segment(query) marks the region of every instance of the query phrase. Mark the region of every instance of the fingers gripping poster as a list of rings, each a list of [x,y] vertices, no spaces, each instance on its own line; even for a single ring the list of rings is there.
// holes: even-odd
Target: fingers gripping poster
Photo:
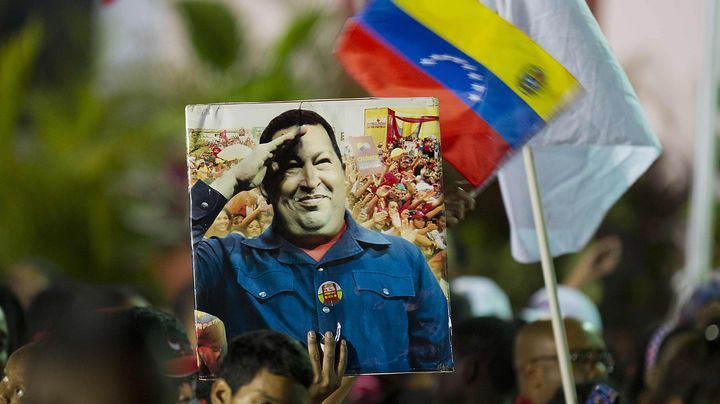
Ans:
[[[186,107],[188,176],[190,193],[198,355],[204,377],[212,377],[228,340],[248,331],[265,328],[280,331],[306,345],[310,330],[322,337],[329,330],[336,341],[344,340],[347,347],[347,375],[452,370],[446,255],[447,251],[437,99],[431,98],[394,98],[196,105]]]

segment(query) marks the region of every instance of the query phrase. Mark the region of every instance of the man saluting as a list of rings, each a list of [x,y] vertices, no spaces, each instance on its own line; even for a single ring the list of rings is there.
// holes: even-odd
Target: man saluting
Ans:
[[[254,152],[209,185],[199,180],[191,190],[195,282],[197,309],[215,315],[224,322],[229,339],[245,331],[270,328],[304,342],[309,329],[323,335],[328,331],[346,340],[348,349],[347,373],[375,373],[417,370],[444,370],[452,368],[447,301],[419,249],[402,238],[372,232],[359,226],[345,209],[345,189],[344,166],[333,129],[323,117],[309,110],[289,110],[272,119],[263,132]],[[273,206],[274,214],[272,225],[257,238],[247,239],[238,234],[204,240],[202,236],[227,201],[235,194],[257,187]]]

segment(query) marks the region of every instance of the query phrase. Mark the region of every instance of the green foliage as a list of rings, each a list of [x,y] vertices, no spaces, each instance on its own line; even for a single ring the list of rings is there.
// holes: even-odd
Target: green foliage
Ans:
[[[311,40],[311,34],[313,31],[322,15],[319,10],[309,10],[295,17],[295,19],[290,25],[287,31],[277,42],[272,53],[273,59],[270,65],[272,70],[286,69],[290,66],[288,62],[289,57],[301,46]]]
[[[89,280],[138,280],[149,277],[142,262],[153,245],[150,239],[125,222],[133,198],[128,189],[122,185],[130,169],[145,169],[147,173],[155,173],[163,163],[146,150],[160,147],[161,141],[141,129],[150,117],[134,114],[125,122],[121,104],[111,99],[100,97],[89,83],[66,90],[50,91],[45,86],[35,87],[29,80],[34,62],[42,43],[42,26],[36,20],[7,42],[0,52],[0,73],[4,79],[0,87],[0,102],[2,157],[0,161],[3,195],[0,199],[0,267],[5,268],[21,259],[29,257],[42,257],[56,263],[68,273]]]
[[[322,13],[318,10],[309,10],[295,16],[285,34],[280,37],[271,49],[266,62],[252,73],[242,87],[236,90],[241,99],[260,101],[265,101],[281,99],[300,99],[319,96],[307,90],[308,84],[294,77],[292,58],[298,51],[305,50],[307,45],[311,42],[314,29],[322,17]]]
[[[92,76],[82,73],[58,86],[33,76],[41,50],[50,42],[42,33],[47,25],[38,20],[30,23],[18,34],[0,42],[0,184],[3,190],[0,205],[0,271],[27,257],[41,258],[56,264],[63,272],[85,280],[134,282],[151,288],[155,280],[152,269],[165,248],[189,245],[185,167],[184,104],[226,101],[258,101],[328,96],[323,88],[315,88],[291,66],[294,58],[308,54],[319,57],[326,62],[331,59],[330,49],[319,49],[312,39],[317,25],[326,17],[322,12],[305,10],[290,20],[287,30],[256,64],[248,64],[240,24],[222,4],[191,0],[178,2],[178,12],[183,16],[190,39],[206,71],[194,72],[203,76],[199,84],[179,78],[177,84],[164,92],[150,91],[142,86],[116,93],[100,94]],[[136,76],[138,84],[148,80],[141,70]]]
[[[10,38],[0,49],[0,84],[0,172],[2,172],[0,183],[5,197],[0,198],[0,237],[3,241],[0,245],[0,256],[7,257],[8,253],[20,248],[30,248],[17,240],[28,238],[29,229],[22,227],[16,227],[13,219],[25,215],[22,198],[9,198],[18,182],[18,166],[21,162],[15,152],[17,145],[15,134],[20,113],[20,106],[24,98],[24,91],[31,72],[32,65],[38,53],[42,34],[41,26],[35,21],[25,27],[20,33]]]
[[[226,6],[220,3],[194,0],[185,0],[178,3],[179,8],[187,26],[194,49],[203,61],[220,71],[225,71],[234,63],[241,52],[242,43],[236,21]]]
[[[27,81],[30,76],[33,63],[39,52],[42,34],[41,26],[36,20],[29,24],[18,34],[7,41],[0,49],[0,93],[0,167],[6,169],[14,161],[13,152],[13,134],[16,124]]]

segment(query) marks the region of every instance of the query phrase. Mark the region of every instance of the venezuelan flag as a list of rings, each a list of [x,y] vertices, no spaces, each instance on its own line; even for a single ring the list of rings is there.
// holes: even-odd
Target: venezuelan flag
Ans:
[[[434,96],[439,98],[443,156],[476,187],[491,178],[499,164],[511,153],[519,148],[578,93],[581,87],[567,70],[525,34],[476,0],[374,0],[358,15],[351,19],[337,45],[336,54],[347,71],[373,95],[384,97],[411,96]]]

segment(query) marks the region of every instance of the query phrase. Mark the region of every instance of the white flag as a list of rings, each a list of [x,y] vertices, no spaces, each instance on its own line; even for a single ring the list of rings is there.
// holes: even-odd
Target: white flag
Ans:
[[[560,114],[529,142],[533,149],[552,256],[579,251],[591,238],[608,210],[660,154],[661,146],[645,118],[636,95],[585,2],[581,0],[482,0],[485,4],[494,9],[504,18],[525,32],[560,62],[579,80],[585,90],[577,100]],[[518,154],[507,162],[499,172],[499,180],[511,228],[511,243],[513,258],[525,263],[539,261],[539,254],[522,155]]]

